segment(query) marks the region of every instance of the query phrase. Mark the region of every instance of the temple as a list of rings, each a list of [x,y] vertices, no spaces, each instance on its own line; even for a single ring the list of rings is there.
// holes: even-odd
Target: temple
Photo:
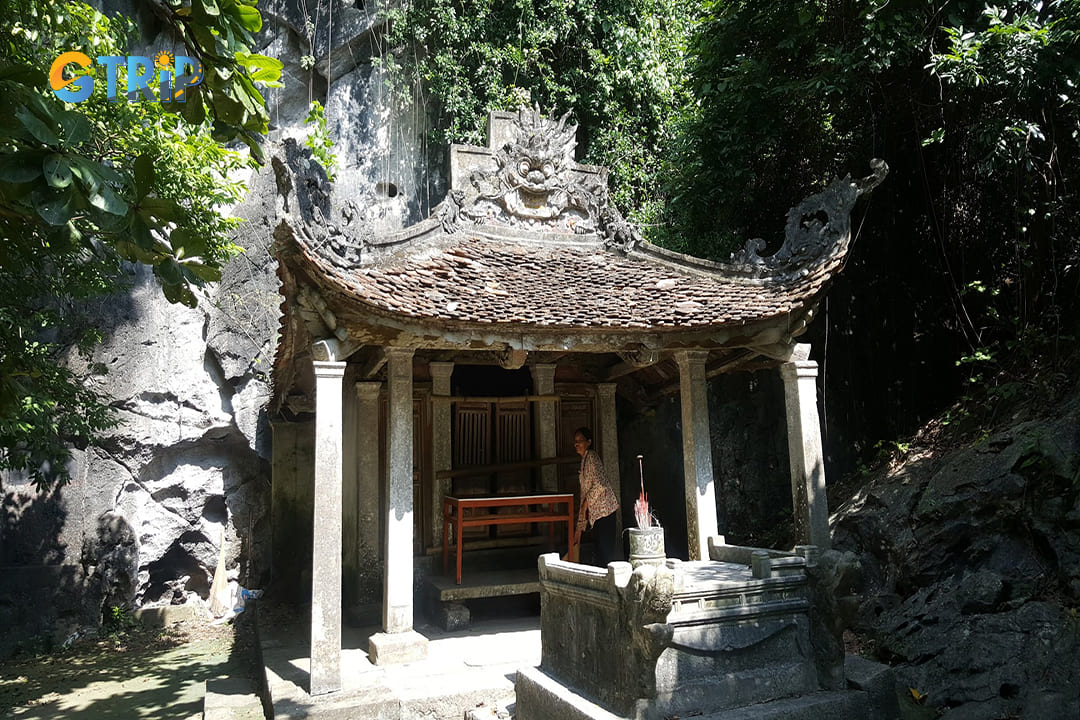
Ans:
[[[690,561],[710,560],[710,540],[718,534],[706,383],[718,374],[745,369],[779,368],[785,388],[793,512],[800,544],[829,548],[829,532],[816,391],[817,365],[799,342],[833,276],[842,268],[851,241],[850,213],[857,198],[884,178],[882,162],[866,180],[837,180],[790,211],[782,247],[764,257],[765,242],[754,238],[726,264],[696,259],[648,244],[608,200],[606,170],[574,162],[576,126],[526,110],[490,113],[487,147],[452,146],[448,197],[426,219],[402,231],[373,235],[361,224],[356,207],[334,200],[322,170],[294,143],[274,163],[281,198],[275,240],[284,304],[272,382],[274,570],[300,590],[311,557],[311,695],[339,690],[342,607],[381,602],[382,632],[371,638],[370,658],[380,664],[423,658],[427,641],[412,628],[426,579],[443,576],[444,535],[463,542],[466,576],[471,553],[495,549],[533,551],[533,559],[551,549],[550,521],[528,496],[574,493],[578,462],[571,445],[574,427],[591,426],[614,488],[621,491],[615,397],[635,398],[667,387],[681,398],[684,489]],[[448,499],[522,498],[485,511],[492,523],[446,527]],[[636,475],[623,500],[636,494]]]

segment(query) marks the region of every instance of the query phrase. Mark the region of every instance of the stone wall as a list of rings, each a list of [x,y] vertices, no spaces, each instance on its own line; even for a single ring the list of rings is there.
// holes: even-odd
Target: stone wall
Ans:
[[[218,312],[213,294],[194,310],[167,304],[148,269],[133,268],[130,292],[106,299],[93,310],[106,337],[92,358],[108,367],[108,373],[91,377],[100,390],[112,397],[120,423],[97,447],[73,453],[70,485],[41,496],[21,476],[4,476],[4,511],[0,535],[0,574],[17,573],[26,580],[18,588],[5,583],[0,609],[17,629],[0,650],[9,651],[16,637],[48,632],[57,638],[68,635],[76,625],[94,622],[114,606],[124,608],[154,602],[183,602],[191,591],[206,597],[223,535],[230,578],[257,588],[269,569],[259,563],[267,537],[269,464],[260,451],[268,447],[261,407],[267,394],[258,367],[267,365],[268,342],[255,349],[244,336],[208,333]]]

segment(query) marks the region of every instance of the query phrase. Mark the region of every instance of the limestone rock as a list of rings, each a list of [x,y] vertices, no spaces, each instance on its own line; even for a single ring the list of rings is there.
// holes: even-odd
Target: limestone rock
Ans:
[[[1070,610],[1080,604],[1080,527],[1075,479],[1080,467],[1080,385],[1065,396],[1047,420],[1022,422],[948,453],[931,454],[916,450],[900,467],[873,478],[834,515],[834,546],[858,554],[865,580],[860,616],[861,628],[876,640],[883,657],[893,662],[902,681],[928,695],[933,707],[949,709],[949,718],[1037,717],[1048,720],[1077,717],[1080,707],[1080,622]]]

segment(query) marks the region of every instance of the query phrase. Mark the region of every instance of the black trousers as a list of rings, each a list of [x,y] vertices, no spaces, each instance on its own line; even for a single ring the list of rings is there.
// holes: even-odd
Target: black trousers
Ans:
[[[606,516],[595,520],[590,530],[591,539],[594,547],[594,564],[600,567],[606,567],[608,563],[617,559],[615,552],[616,546],[616,534],[617,530],[616,513],[614,512]]]

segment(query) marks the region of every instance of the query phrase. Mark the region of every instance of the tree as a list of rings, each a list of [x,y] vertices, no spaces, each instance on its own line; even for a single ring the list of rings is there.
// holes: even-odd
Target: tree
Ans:
[[[933,2],[862,0],[758,3],[745,0],[709,1],[690,46],[688,85],[697,102],[683,112],[668,172],[666,219],[675,245],[693,253],[722,260],[747,236],[779,237],[783,215],[811,186],[843,173],[863,174],[871,157],[882,157],[893,167],[888,181],[875,193],[849,267],[830,295],[825,317],[810,332],[830,331],[828,368],[850,383],[836,389],[831,416],[870,442],[907,433],[958,395],[966,382],[999,397],[1022,387],[1001,373],[1011,366],[1034,378],[1065,353],[1076,330],[1080,223],[1080,110],[1075,87],[1080,74],[1080,1],[989,3],[967,0]]]
[[[73,373],[63,356],[73,349],[87,357],[99,335],[78,316],[85,298],[117,290],[122,260],[151,265],[167,300],[195,306],[197,288],[220,277],[220,266],[237,251],[228,236],[236,221],[223,216],[219,208],[239,201],[243,189],[229,174],[249,160],[222,145],[237,138],[247,143],[254,161],[261,158],[259,142],[269,123],[264,101],[254,83],[276,84],[282,66],[278,61],[250,52],[251,33],[260,29],[262,19],[251,0],[150,1],[152,12],[203,66],[204,82],[189,91],[186,102],[109,102],[102,91],[77,104],[64,103],[50,91],[46,68],[64,51],[78,50],[91,57],[124,55],[135,26],[126,17],[107,18],[86,4],[34,0],[2,0],[0,12],[11,20],[0,33],[0,303],[0,468],[27,470],[41,489],[67,480],[68,445],[85,446],[114,421],[106,400]]]
[[[429,110],[435,129],[431,146],[441,152],[448,142],[482,144],[488,110],[514,110],[523,105],[539,104],[544,111],[570,112],[579,126],[579,160],[609,167],[613,201],[639,221],[650,222],[657,207],[660,160],[670,134],[670,120],[686,99],[683,90],[683,54],[697,3],[690,0],[582,0],[491,2],[480,0],[415,0],[390,13],[389,51],[384,56],[400,101]]]

